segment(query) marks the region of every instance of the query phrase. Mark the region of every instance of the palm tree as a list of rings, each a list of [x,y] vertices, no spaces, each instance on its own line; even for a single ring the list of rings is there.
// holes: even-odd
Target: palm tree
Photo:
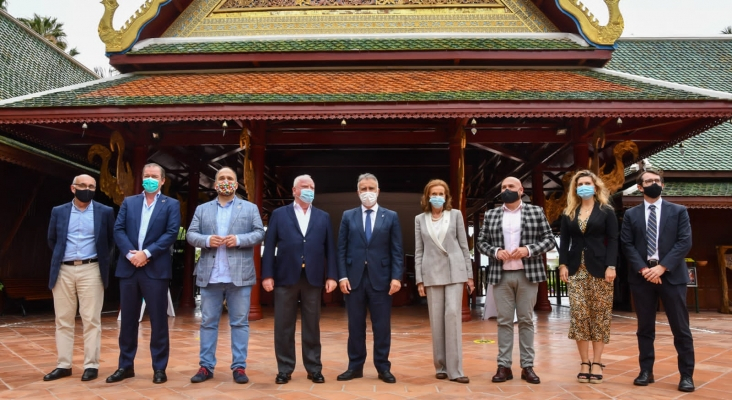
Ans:
[[[725,28],[720,32],[723,34],[732,34],[732,26],[729,26]]]
[[[34,13],[33,19],[19,18],[20,21],[52,43],[64,51],[67,47],[66,38],[66,34],[63,29],[63,23],[57,21],[57,18],[45,17],[40,16]]]
[[[5,0],[0,0],[0,10],[7,11],[7,1]]]

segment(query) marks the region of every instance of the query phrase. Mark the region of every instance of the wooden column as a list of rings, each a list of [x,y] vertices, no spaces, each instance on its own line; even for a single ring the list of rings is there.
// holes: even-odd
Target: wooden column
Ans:
[[[464,198],[464,176],[465,172],[464,159],[465,135],[464,126],[467,120],[457,120],[454,126],[449,142],[450,170],[450,185],[452,200],[452,207],[461,211],[464,221],[464,225],[467,231],[466,210]],[[468,300],[467,290],[464,290],[462,304],[462,322],[471,321],[471,315]]]
[[[534,168],[532,175],[532,188],[533,194],[532,203],[535,205],[543,208],[545,204],[545,198],[543,188],[543,174],[541,165]],[[537,291],[537,302],[535,306],[535,311],[551,311],[552,307],[549,301],[549,297],[547,281],[544,281],[539,284]],[[546,255],[542,255],[543,261],[546,269]]]
[[[585,169],[589,168],[589,143],[586,141],[581,139],[581,133],[578,128],[573,128],[571,133],[573,144],[574,168],[577,170]]]
[[[134,175],[134,184],[133,193],[137,194],[142,191],[142,171],[143,167],[147,162],[148,155],[148,151],[147,146],[137,145],[133,147],[133,159],[132,172]]]
[[[195,263],[195,247],[191,246],[190,244],[186,243],[184,258],[183,286],[180,298],[179,308],[195,308],[195,302],[193,292],[194,285],[193,274]],[[198,189],[200,177],[199,166],[196,162],[189,165],[189,190],[187,204],[186,220],[184,222],[186,230],[189,227],[198,204]]]
[[[251,131],[252,161],[252,165],[255,176],[254,204],[257,206],[261,213],[263,202],[264,178],[265,156],[265,149],[264,138],[266,127],[265,123],[253,123]],[[261,278],[261,244],[254,247],[253,254],[255,269],[257,278],[257,282],[252,289],[251,298],[250,315],[249,320],[259,320],[263,318],[262,310],[260,302]]]

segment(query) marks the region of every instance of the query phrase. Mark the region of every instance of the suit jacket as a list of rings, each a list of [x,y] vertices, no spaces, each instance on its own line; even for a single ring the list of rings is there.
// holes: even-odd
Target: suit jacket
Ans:
[[[112,208],[92,200],[93,206],[93,211],[95,242],[101,277],[104,287],[108,286],[109,265],[114,242],[113,241],[114,213]],[[49,282],[49,290],[54,288],[66,250],[68,227],[73,201],[53,208],[49,225],[47,241],[53,252],[51,262]]]
[[[522,259],[526,276],[531,282],[538,283],[546,280],[546,273],[542,255],[556,246],[552,231],[542,208],[534,205],[523,203],[521,213],[521,230],[520,247],[527,247],[531,253],[530,257]],[[503,262],[495,257],[496,249],[504,249],[503,224],[503,206],[486,211],[483,224],[478,237],[477,246],[481,253],[489,257],[489,265],[487,277],[487,284],[497,285],[501,278]]]
[[[338,244],[338,272],[339,280],[345,278],[349,279],[351,288],[356,289],[359,285],[366,267],[373,288],[379,291],[388,290],[392,279],[402,280],[403,275],[403,255],[401,231],[397,213],[380,206],[378,208],[370,241],[366,243],[365,228],[363,222],[361,206],[344,212],[339,229]]]
[[[305,271],[309,283],[314,286],[323,286],[326,278],[338,280],[335,245],[329,214],[313,206],[309,207],[310,217],[306,232],[302,233],[292,203],[273,211],[269,221],[265,241],[264,253],[262,259],[262,279],[273,278],[275,286],[285,286],[294,284],[299,280],[303,262],[306,266]]]
[[[575,217],[572,221],[562,213],[561,222],[559,258],[559,264],[567,265],[569,275],[574,275],[579,268],[583,250],[585,255],[585,266],[591,275],[600,278],[604,278],[607,266],[617,266],[618,246],[618,230],[617,219],[613,208],[601,206],[596,203],[588,219],[586,229],[584,233],[580,229],[578,221],[579,207],[575,213]]]
[[[147,264],[142,268],[150,279],[172,279],[172,247],[178,236],[181,221],[179,203],[176,199],[160,194],[150,219],[146,235],[143,244],[143,249],[138,249],[138,234],[140,230],[143,202],[145,198],[144,193],[125,198],[120,208],[114,228],[114,235],[116,243],[120,251],[115,276],[122,278],[131,277],[137,269],[126,257],[130,250],[142,250],[147,249],[151,255]]]
[[[685,258],[692,245],[690,221],[686,207],[661,199],[661,211],[659,224],[657,229],[658,233],[657,247],[660,259],[659,264],[667,268],[666,272],[661,276],[662,280],[672,284],[685,284],[689,282],[689,278]],[[645,204],[642,203],[626,211],[622,225],[620,238],[623,251],[628,262],[630,271],[629,278],[629,283],[640,283],[645,280],[638,272],[646,266],[647,254],[647,248],[645,212]]]
[[[263,241],[264,235],[264,230],[261,218],[257,206],[236,196],[232,205],[231,219],[227,235],[233,234],[237,236],[239,243],[238,247],[226,248],[232,282],[235,286],[251,286],[255,284],[257,279],[254,264],[254,247]],[[218,198],[197,207],[186,236],[188,244],[201,248],[201,255],[195,269],[196,283],[199,287],[206,287],[210,279],[218,249],[205,247],[209,236],[217,234],[217,226]]]
[[[441,223],[447,226],[442,235],[438,236],[432,229],[431,213],[423,213],[415,216],[415,278],[417,284],[422,283],[426,286],[444,285],[456,283],[462,283],[473,277],[472,265],[467,242],[467,238],[462,213],[456,209],[444,213]]]

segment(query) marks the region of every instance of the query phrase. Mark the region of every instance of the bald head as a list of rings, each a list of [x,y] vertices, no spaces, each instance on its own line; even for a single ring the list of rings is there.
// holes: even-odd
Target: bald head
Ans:
[[[502,182],[501,190],[504,191],[502,190],[508,189],[514,191],[518,191],[519,188],[523,188],[520,180],[514,177],[506,177]]]
[[[92,177],[91,176],[86,174],[75,176],[72,182],[72,185],[81,184],[85,184],[89,185],[90,184],[96,186],[96,180]]]

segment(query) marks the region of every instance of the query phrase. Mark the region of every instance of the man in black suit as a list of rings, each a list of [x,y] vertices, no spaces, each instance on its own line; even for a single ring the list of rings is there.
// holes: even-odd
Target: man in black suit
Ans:
[[[661,170],[647,169],[637,179],[638,189],[644,196],[644,203],[626,211],[621,231],[621,244],[630,269],[629,280],[638,322],[637,332],[639,351],[640,374],[634,381],[634,385],[645,386],[654,382],[653,367],[655,356],[654,347],[656,314],[658,299],[662,301],[674,338],[674,343],[678,356],[678,366],[681,377],[678,389],[684,392],[693,392],[694,351],[686,300],[687,285],[689,278],[685,258],[692,245],[690,221],[686,207],[660,199],[664,183]]]

